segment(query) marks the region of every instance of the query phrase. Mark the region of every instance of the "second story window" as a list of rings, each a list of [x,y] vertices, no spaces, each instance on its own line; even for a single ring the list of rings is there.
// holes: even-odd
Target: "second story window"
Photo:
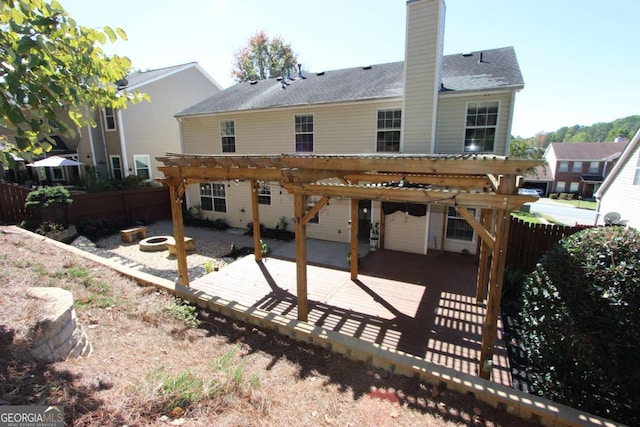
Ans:
[[[376,150],[379,152],[400,152],[401,120],[401,109],[383,109],[378,110],[377,119],[377,137]]]
[[[115,113],[112,107],[105,107],[104,110],[105,130],[110,131],[116,130],[116,126]]]
[[[582,162],[580,161],[574,161],[572,167],[572,172],[575,173],[581,173],[582,171]]]
[[[597,174],[599,172],[599,168],[600,162],[590,162],[589,171],[589,173],[593,174]]]
[[[313,115],[309,114],[305,115],[295,115],[295,152],[313,152],[314,148],[313,119]]]
[[[486,102],[468,103],[467,108],[464,149],[465,152],[490,152],[494,151],[497,123],[499,103],[495,100],[490,102]]]
[[[220,128],[222,151],[224,153],[231,153],[236,151],[235,123],[234,120],[220,120]]]
[[[560,161],[558,164],[558,172],[568,172],[568,161]]]

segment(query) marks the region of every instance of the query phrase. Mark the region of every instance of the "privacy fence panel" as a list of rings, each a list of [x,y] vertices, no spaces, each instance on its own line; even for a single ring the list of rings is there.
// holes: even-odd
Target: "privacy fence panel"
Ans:
[[[547,224],[532,224],[512,217],[511,221],[506,266],[512,269],[519,269],[527,273],[533,270],[536,264],[547,250],[554,244],[563,238],[589,227],[590,226],[566,226]]]
[[[99,218],[112,219],[122,219],[126,221],[141,221],[148,222],[171,218],[171,209],[168,189],[163,187],[128,190],[98,193],[70,193],[74,203],[67,207],[64,217],[68,223],[75,224],[86,218],[95,219]],[[0,220],[6,224],[16,224],[27,218],[34,216],[34,210],[24,208],[25,201],[30,189],[13,184],[0,182]]]

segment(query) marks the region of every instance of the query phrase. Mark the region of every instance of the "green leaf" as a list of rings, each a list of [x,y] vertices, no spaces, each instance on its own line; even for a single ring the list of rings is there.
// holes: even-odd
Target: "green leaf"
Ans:
[[[117,38],[116,34],[113,29],[108,26],[106,26],[104,27],[104,31],[108,36],[109,38],[112,43],[116,41],[117,39]]]
[[[120,38],[125,41],[129,39],[128,38],[126,32],[121,28],[116,28],[116,31]]]

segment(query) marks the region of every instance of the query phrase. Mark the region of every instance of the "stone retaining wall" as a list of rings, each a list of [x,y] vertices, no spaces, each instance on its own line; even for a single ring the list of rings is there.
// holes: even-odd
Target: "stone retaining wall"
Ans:
[[[42,301],[39,312],[39,319],[35,319],[35,325],[28,333],[31,354],[38,360],[48,363],[65,360],[70,357],[88,356],[93,350],[91,343],[78,321],[73,304],[73,297],[72,293],[63,289],[50,287],[34,287],[27,290],[28,296]]]

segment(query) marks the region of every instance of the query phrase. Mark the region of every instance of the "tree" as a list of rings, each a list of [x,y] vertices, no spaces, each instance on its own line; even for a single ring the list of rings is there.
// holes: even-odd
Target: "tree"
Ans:
[[[128,74],[131,68],[130,60],[125,57],[106,55],[100,46],[108,41],[115,42],[118,38],[126,40],[126,34],[121,28],[113,29],[107,26],[102,29],[92,29],[78,25],[65,11],[57,1],[29,0],[0,0],[0,156],[0,161],[8,159],[7,152],[29,152],[39,154],[50,149],[51,135],[75,135],[74,126],[95,125],[91,112],[95,107],[126,108],[127,101],[136,102],[149,97],[136,92],[128,93],[119,89],[117,84]],[[9,140],[9,135],[15,136],[15,143]]]
[[[286,44],[281,37],[277,36],[271,40],[262,29],[249,39],[247,46],[240,48],[234,55],[234,67],[231,74],[237,82],[256,80],[261,80],[276,77],[280,75],[283,68],[297,64],[297,56],[293,51],[290,44]]]

